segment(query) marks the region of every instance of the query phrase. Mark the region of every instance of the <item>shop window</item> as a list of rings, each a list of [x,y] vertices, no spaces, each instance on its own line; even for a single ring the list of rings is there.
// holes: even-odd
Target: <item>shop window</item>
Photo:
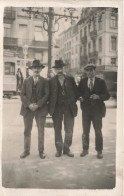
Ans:
[[[6,75],[15,75],[15,63],[11,62],[5,62],[5,66],[4,73]]]

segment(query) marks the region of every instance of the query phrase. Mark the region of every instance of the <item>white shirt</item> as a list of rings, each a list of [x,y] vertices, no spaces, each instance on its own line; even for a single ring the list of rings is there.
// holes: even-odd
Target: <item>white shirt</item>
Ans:
[[[36,82],[37,83],[39,79],[39,76],[35,77],[33,75],[34,84]]]
[[[88,88],[90,88],[90,84],[91,78],[88,78],[88,83],[87,81]],[[93,87],[95,82],[95,77],[93,78],[92,79]]]

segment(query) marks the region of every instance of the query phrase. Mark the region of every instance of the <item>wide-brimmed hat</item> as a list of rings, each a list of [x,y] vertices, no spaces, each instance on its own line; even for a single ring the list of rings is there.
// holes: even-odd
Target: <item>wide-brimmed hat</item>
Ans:
[[[60,59],[61,60],[55,60],[55,66],[52,67],[55,68],[58,69],[56,68],[61,68],[67,65]]]
[[[92,63],[88,64],[85,66],[84,65],[84,70],[92,69],[96,69],[96,65],[94,64],[90,64]]]
[[[42,64],[41,64],[39,60],[34,60],[31,66],[30,65],[30,69],[38,67],[43,69],[45,66]]]

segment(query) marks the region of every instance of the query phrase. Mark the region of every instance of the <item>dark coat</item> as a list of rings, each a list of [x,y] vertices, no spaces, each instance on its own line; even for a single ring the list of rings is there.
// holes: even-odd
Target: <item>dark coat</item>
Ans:
[[[91,101],[90,97],[92,94],[96,94],[99,95],[100,99],[94,100],[93,99],[94,105],[94,110],[95,112],[103,117],[105,116],[106,110],[105,106],[104,101],[108,100],[110,97],[109,93],[108,92],[106,84],[104,80],[99,78],[95,77],[95,80],[93,89],[92,93],[88,87],[87,82],[88,82],[88,78],[87,77],[82,79],[81,80],[78,86],[78,89],[80,97],[83,97],[83,102],[81,104],[81,108],[85,114],[86,111],[91,109],[90,106]]]
[[[78,98],[78,90],[75,82],[73,77],[67,76],[65,76],[65,85],[67,96],[67,100],[71,110],[74,117],[77,115],[77,107],[76,102]],[[57,79],[58,81],[57,75],[55,76],[49,80],[50,93],[49,100],[49,114],[52,115],[53,115],[55,108],[56,103],[57,101],[58,91],[58,87],[57,83],[58,85]]]
[[[37,104],[39,107],[36,111],[36,112],[40,112],[41,116],[46,116],[48,113],[48,107],[47,103],[49,95],[49,84],[47,80],[47,79],[44,78],[40,76],[40,77],[37,83],[36,91],[37,95],[36,93],[37,99]],[[27,111],[29,111],[29,108],[28,107],[31,103],[32,90],[33,82],[33,77],[28,77],[30,78],[25,79],[22,87],[21,96],[22,105],[20,113],[22,116],[26,115]]]

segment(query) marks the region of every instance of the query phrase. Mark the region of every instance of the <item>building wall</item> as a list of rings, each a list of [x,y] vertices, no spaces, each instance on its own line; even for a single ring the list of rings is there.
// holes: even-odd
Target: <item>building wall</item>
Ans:
[[[19,8],[12,8],[12,12],[14,10],[16,14],[15,13],[15,17],[13,20],[9,20],[9,18],[4,18],[4,29],[8,27],[11,27],[9,31],[12,31],[7,33],[6,34],[6,30],[4,30],[4,41],[5,41],[4,45],[4,49],[8,51],[12,51],[15,53],[15,57],[11,57],[13,62],[13,58],[14,58],[20,63],[16,63],[17,67],[21,67],[22,65],[23,75],[26,76],[26,66],[24,70],[25,63],[23,50],[23,46],[26,45],[28,46],[27,52],[25,53],[26,57],[26,63],[31,62],[35,59],[33,58],[39,57],[39,60],[44,64],[47,66],[48,58],[48,37],[47,32],[43,30],[43,26],[42,20],[41,18],[33,19],[29,20],[29,18],[25,12],[22,12],[22,8],[21,7]],[[4,56],[4,61],[8,60],[7,59],[7,56]],[[7,9],[3,10],[6,12]],[[23,28],[24,24],[26,27]],[[21,25],[22,27],[22,28],[20,27]]]

